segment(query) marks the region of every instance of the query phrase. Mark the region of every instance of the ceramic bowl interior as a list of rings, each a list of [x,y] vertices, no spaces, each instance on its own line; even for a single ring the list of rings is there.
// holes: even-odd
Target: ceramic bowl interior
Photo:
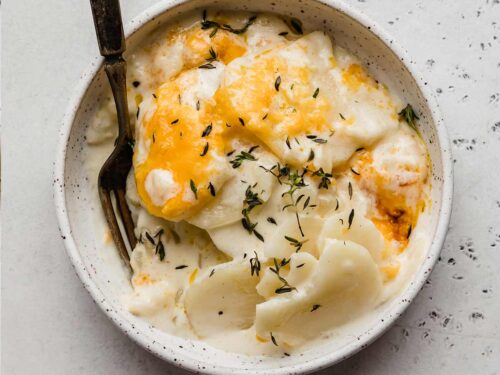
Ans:
[[[413,77],[411,61],[405,61],[404,52],[372,22],[349,6],[339,1],[291,0],[255,0],[251,1],[215,0],[210,5],[214,8],[271,12],[300,18],[306,30],[323,30],[332,36],[337,44],[347,49],[359,57],[375,78],[386,84],[406,101],[411,103],[420,115],[419,129],[429,151],[432,162],[432,204],[429,215],[432,242],[418,271],[405,289],[392,301],[381,306],[369,321],[358,325],[347,335],[334,339],[301,355],[278,358],[258,358],[223,352],[200,342],[188,341],[157,330],[144,321],[128,313],[121,305],[120,296],[130,287],[127,273],[118,265],[117,255],[112,251],[103,257],[102,240],[96,235],[93,220],[96,211],[101,210],[95,191],[95,181],[90,181],[83,167],[86,131],[108,84],[101,68],[102,59],[96,59],[89,71],[83,75],[81,85],[65,119],[61,132],[61,143],[55,170],[55,197],[61,232],[75,269],[95,300],[112,320],[133,339],[155,354],[178,366],[209,373],[243,373],[247,370],[276,374],[313,371],[339,361],[364,347],[385,330],[399,316],[421,287],[432,267],[442,245],[449,217],[451,193],[451,166],[447,138],[435,107],[426,91],[426,84]],[[163,1],[134,20],[126,31],[129,51],[146,38],[155,28],[184,13],[197,8],[202,10],[207,2],[200,0],[182,1]],[[106,257],[117,258],[112,267]]]

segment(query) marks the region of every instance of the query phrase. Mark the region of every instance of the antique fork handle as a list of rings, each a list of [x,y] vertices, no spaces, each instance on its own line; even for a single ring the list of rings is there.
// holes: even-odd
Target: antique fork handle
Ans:
[[[132,140],[132,134],[129,122],[129,118],[127,102],[126,77],[126,63],[122,56],[126,48],[121,15],[119,0],[90,0],[99,47],[101,55],[105,58],[104,66],[112,91],[115,101],[117,113],[119,130],[118,141],[128,140]]]

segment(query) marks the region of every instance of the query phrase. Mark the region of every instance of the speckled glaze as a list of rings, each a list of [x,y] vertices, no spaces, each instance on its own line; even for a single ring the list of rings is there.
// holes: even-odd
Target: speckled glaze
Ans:
[[[375,78],[387,84],[405,100],[411,103],[420,115],[419,130],[428,147],[432,162],[431,224],[433,240],[422,265],[406,289],[392,301],[378,308],[369,324],[361,325],[347,338],[334,340],[300,355],[278,358],[249,357],[217,350],[203,343],[187,340],[158,331],[142,320],[125,311],[118,298],[129,285],[127,272],[123,269],[110,269],[99,254],[100,242],[93,233],[92,212],[101,209],[92,192],[93,181],[88,180],[83,166],[86,129],[107,84],[101,68],[102,58],[96,58],[89,69],[81,78],[80,84],[66,114],[60,133],[60,141],[54,174],[55,200],[61,235],[75,269],[90,294],[111,320],[131,338],[151,352],[173,364],[197,372],[215,374],[239,374],[258,371],[264,374],[280,374],[307,373],[327,367],[344,359],[367,346],[393,324],[420,290],[438,257],[445,237],[451,210],[452,188],[452,162],[449,143],[436,103],[427,86],[413,69],[413,61],[406,59],[406,52],[376,24],[344,2],[336,0],[276,0],[272,2],[256,0],[251,3],[221,0],[211,2],[212,7],[227,9],[274,12],[300,18],[307,30],[323,30],[333,36],[336,43],[348,49],[361,59]],[[159,25],[185,12],[206,6],[203,0],[171,0],[160,2],[133,20],[126,29],[129,50]]]

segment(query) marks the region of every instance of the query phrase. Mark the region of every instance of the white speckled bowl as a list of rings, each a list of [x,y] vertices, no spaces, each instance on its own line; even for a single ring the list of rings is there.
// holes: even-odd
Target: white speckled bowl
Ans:
[[[95,300],[112,321],[131,338],[148,350],[169,362],[190,370],[214,374],[230,374],[254,373],[277,374],[310,372],[329,366],[346,358],[368,345],[392,325],[418,293],[435,263],[445,238],[451,209],[452,189],[452,164],[448,138],[434,99],[403,49],[375,23],[348,4],[338,0],[255,0],[251,2],[228,0],[211,1],[211,7],[256,11],[269,11],[300,18],[307,30],[323,30],[335,37],[335,41],[355,54],[368,66],[371,74],[400,94],[404,100],[411,103],[420,115],[419,128],[429,150],[433,166],[430,221],[432,243],[428,248],[422,264],[405,289],[393,300],[381,306],[369,321],[354,327],[347,337],[335,339],[301,355],[279,358],[249,357],[217,350],[201,342],[185,340],[157,330],[144,321],[132,315],[121,306],[119,299],[125,288],[130,288],[125,270],[110,268],[102,258],[101,239],[97,240],[92,221],[93,211],[101,209],[92,189],[96,181],[89,181],[84,170],[84,135],[107,83],[101,68],[102,58],[96,57],[88,71],[82,75],[80,84],[66,114],[60,133],[60,140],[54,174],[55,199],[61,234],[71,260],[80,278]],[[157,26],[187,11],[207,5],[205,0],[169,0],[162,1],[133,20],[126,29],[129,50]]]

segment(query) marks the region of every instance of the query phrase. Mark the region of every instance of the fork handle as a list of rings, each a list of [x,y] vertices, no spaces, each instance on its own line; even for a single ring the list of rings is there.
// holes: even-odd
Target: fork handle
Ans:
[[[119,0],[90,0],[99,47],[101,55],[105,57],[120,56],[125,50],[125,43],[122,20],[121,16]]]
[[[93,16],[100,52],[105,59],[104,68],[108,77],[115,101],[117,113],[119,129],[118,140],[125,138],[127,141],[132,140],[132,134],[129,122],[126,82],[126,61],[121,57],[126,48],[123,29],[119,0],[90,0]]]

